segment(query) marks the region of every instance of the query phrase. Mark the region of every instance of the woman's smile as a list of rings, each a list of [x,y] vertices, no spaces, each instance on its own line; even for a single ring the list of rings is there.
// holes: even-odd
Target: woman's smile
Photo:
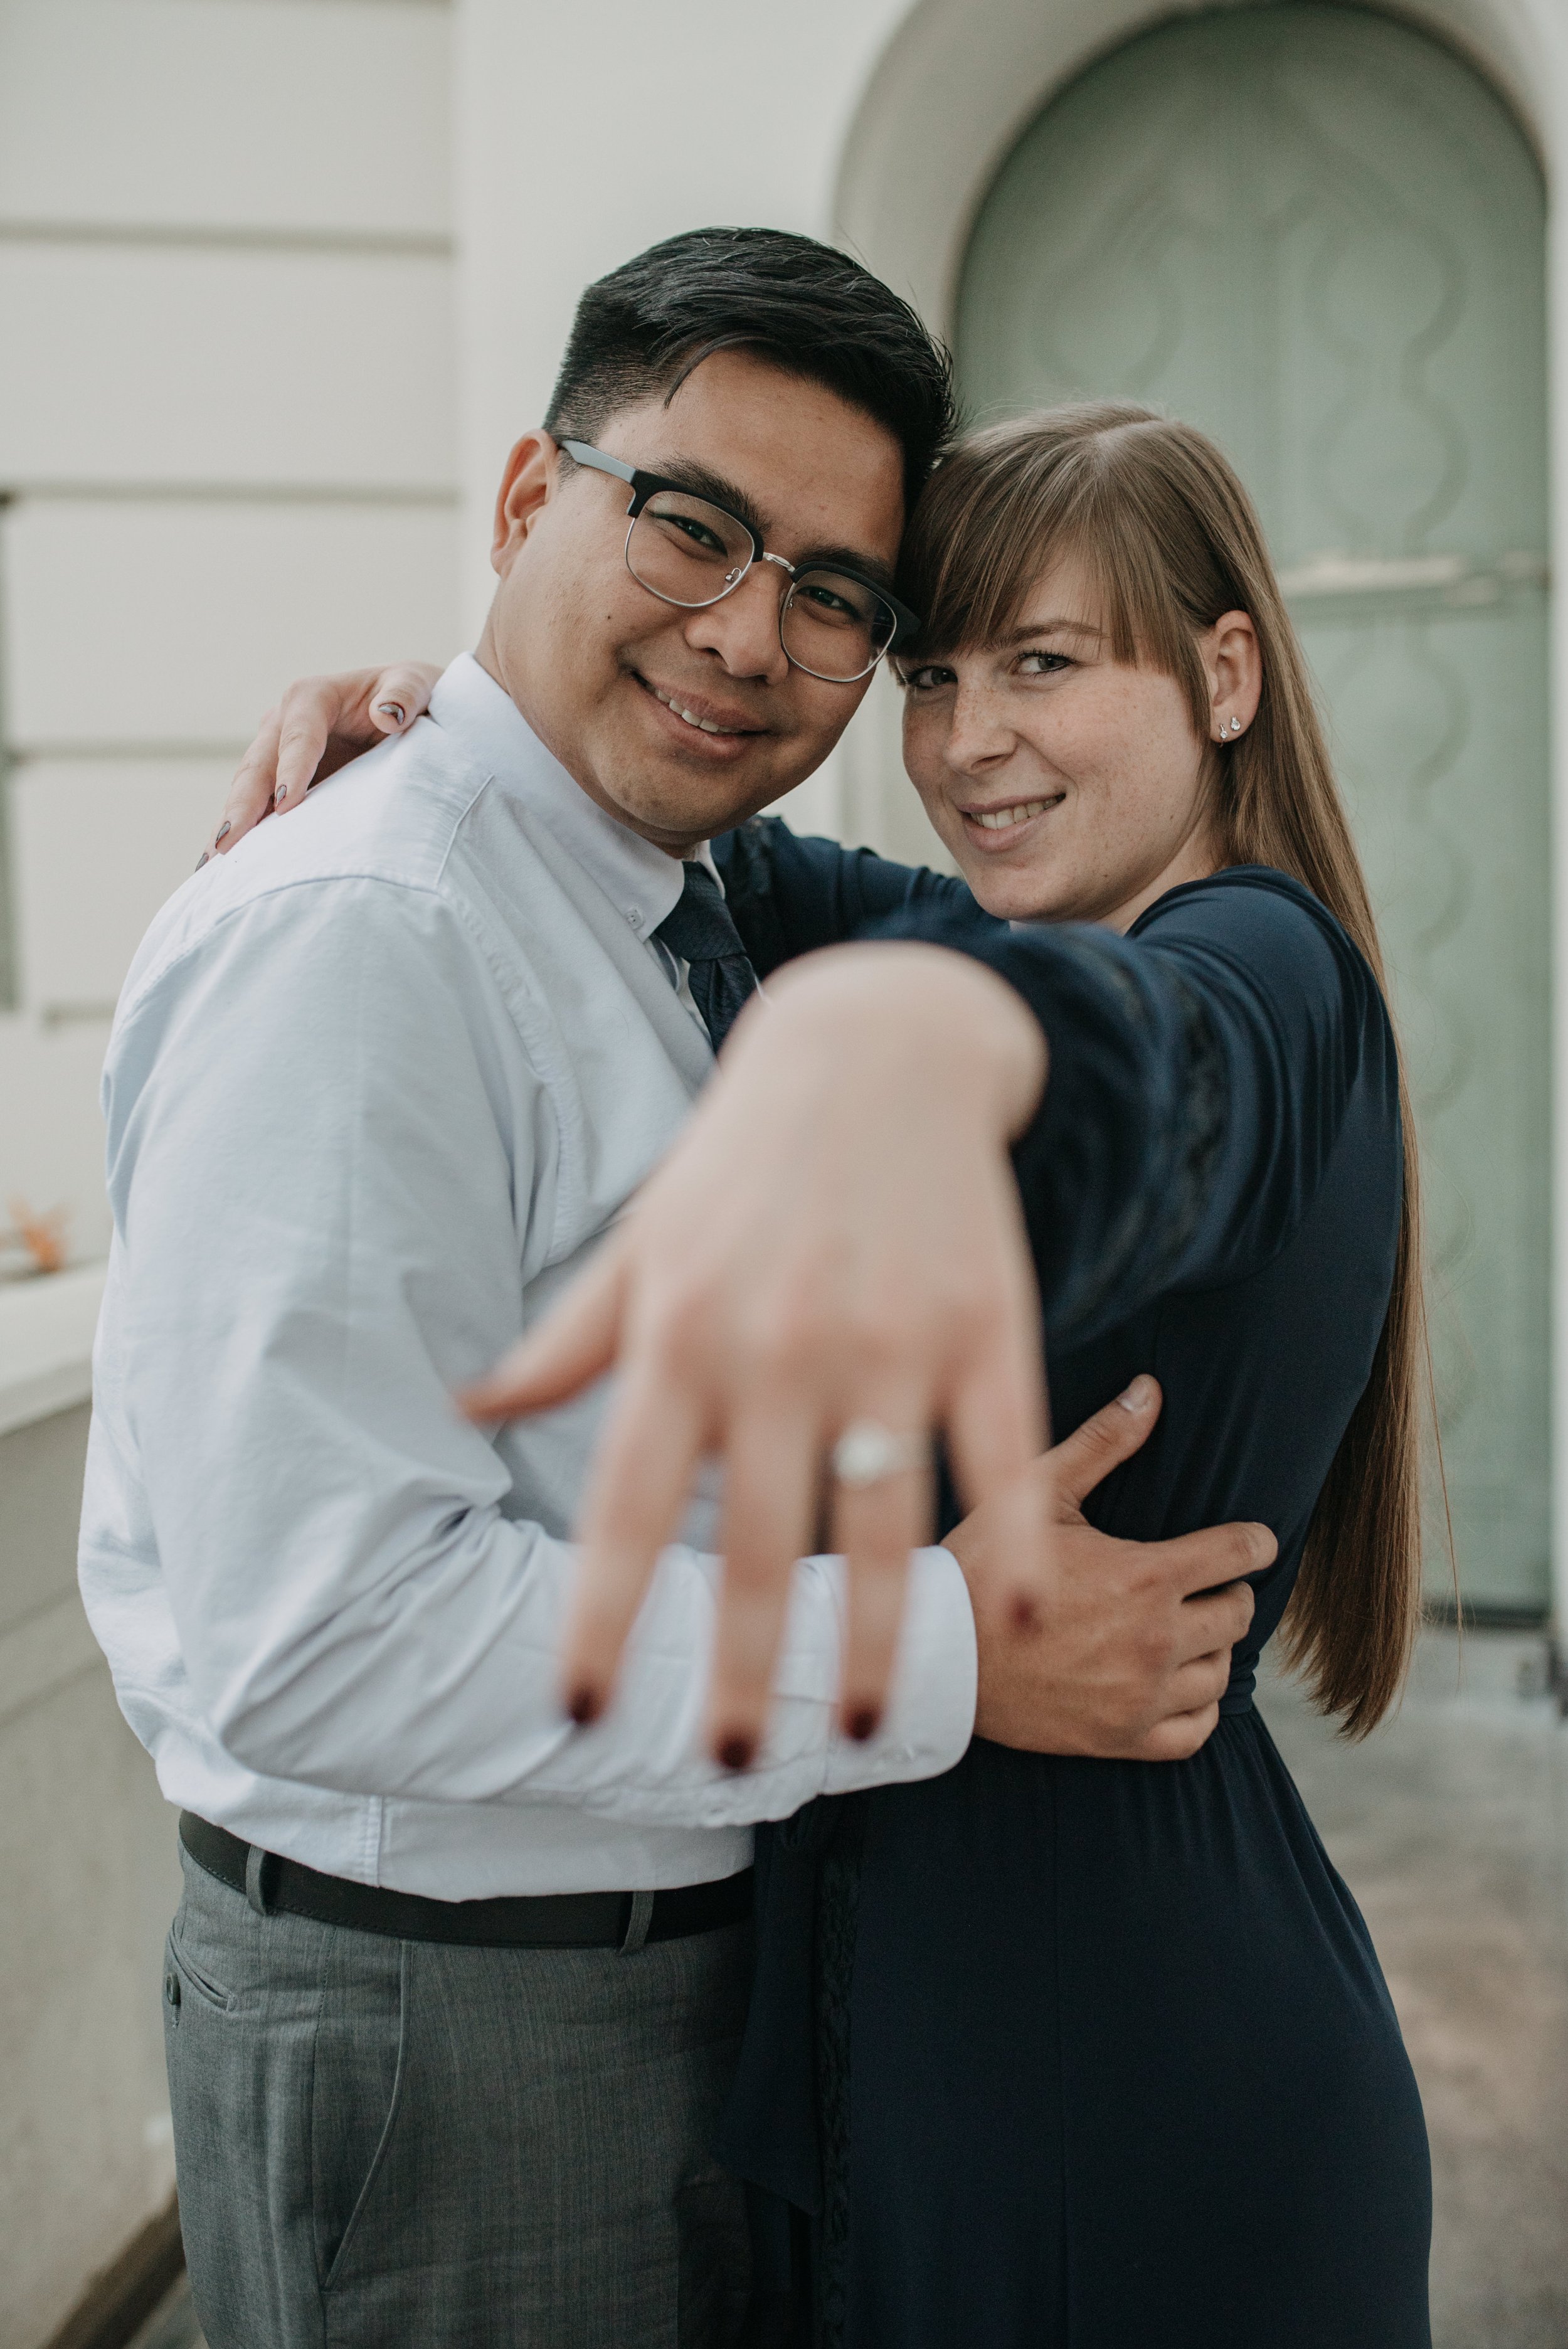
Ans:
[[[982,854],[994,854],[1015,848],[1034,836],[1032,827],[1037,821],[1061,804],[1067,795],[1063,791],[1023,800],[985,806],[959,806],[957,812],[963,820],[966,836]]]

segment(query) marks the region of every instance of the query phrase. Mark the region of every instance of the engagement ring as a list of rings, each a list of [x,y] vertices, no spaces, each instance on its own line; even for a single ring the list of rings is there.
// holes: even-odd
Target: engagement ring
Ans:
[[[831,1453],[831,1472],[840,1484],[861,1487],[877,1484],[904,1470],[924,1466],[929,1455],[927,1439],[923,1435],[899,1435],[875,1421],[864,1420],[852,1423],[839,1438]]]

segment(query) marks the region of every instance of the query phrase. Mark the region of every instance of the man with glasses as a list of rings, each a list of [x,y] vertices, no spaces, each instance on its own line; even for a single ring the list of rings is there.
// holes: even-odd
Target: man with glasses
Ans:
[[[916,1554],[898,1666],[883,1717],[836,1730],[842,1576],[829,1558],[799,1569],[769,1742],[729,1776],[704,1757],[701,1713],[717,1580],[715,1505],[700,1504],[665,1556],[610,1714],[574,1728],[556,1682],[574,1508],[601,1413],[597,1398],[485,1435],[449,1399],[545,1310],[678,1131],[756,975],[708,847],[820,764],[912,617],[892,590],[903,516],[952,423],[946,365],[907,307],[845,256],[759,230],[677,237],[603,280],[583,296],[547,420],[511,450],[495,511],[496,596],[476,654],[450,665],[422,725],[398,736],[292,818],[203,866],[154,923],[125,986],[105,1080],[116,1240],[98,1343],[82,1587],[125,1709],[180,1811],[187,1889],[168,1945],[164,2010],[183,2221],[196,2301],[211,2349],[334,2344],[725,2344],[739,2338],[750,2282],[742,2192],[708,2150],[738,2045],[748,1986],[750,1826],[829,1794],[942,1771],[959,1758],[975,1724],[976,1630],[962,1574],[945,1549]],[[1042,1671],[1035,1737],[1048,1744],[1060,1691]],[[900,902],[945,885],[900,874]],[[1240,1635],[1235,1601],[1207,1643]]]

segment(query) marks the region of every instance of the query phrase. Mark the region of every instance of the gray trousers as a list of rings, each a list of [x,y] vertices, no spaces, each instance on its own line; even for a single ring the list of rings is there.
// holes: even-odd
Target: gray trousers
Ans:
[[[748,1925],[620,1951],[476,1949],[395,1940],[275,1912],[263,1917],[182,1854],[186,1887],[167,1946],[164,2013],[181,2209],[194,2302],[212,2349],[733,2349],[746,2319],[750,2259],[742,2191],[707,2151],[738,2053],[750,1968]]]

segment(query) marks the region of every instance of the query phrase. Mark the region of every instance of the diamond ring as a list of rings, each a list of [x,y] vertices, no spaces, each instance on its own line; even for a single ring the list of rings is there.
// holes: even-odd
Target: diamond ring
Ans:
[[[838,1483],[857,1487],[868,1487],[908,1469],[924,1467],[930,1455],[926,1437],[913,1434],[899,1435],[879,1423],[869,1419],[851,1423],[834,1444],[830,1457],[832,1473]]]

